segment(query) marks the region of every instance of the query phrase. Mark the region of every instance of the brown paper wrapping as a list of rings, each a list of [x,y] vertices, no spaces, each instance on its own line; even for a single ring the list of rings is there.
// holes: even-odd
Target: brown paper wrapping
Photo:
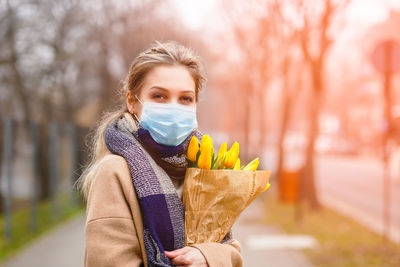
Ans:
[[[271,171],[267,170],[254,171],[240,170],[207,170],[195,168],[188,168],[186,172],[183,195],[183,201],[185,208],[185,226],[186,236],[185,245],[208,242],[221,242],[241,213],[264,189],[268,183]]]

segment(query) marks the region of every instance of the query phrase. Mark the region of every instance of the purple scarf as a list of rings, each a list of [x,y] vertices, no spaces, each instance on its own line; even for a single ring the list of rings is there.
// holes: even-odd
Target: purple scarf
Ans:
[[[170,260],[164,253],[165,249],[169,251],[184,247],[185,234],[184,219],[184,207],[168,174],[172,174],[183,178],[186,168],[185,152],[192,136],[195,135],[201,140],[201,135],[198,131],[194,131],[181,145],[174,147],[160,145],[154,142],[149,134],[145,130],[140,128],[136,131],[129,120],[125,116],[117,119],[108,126],[104,134],[105,142],[109,150],[113,153],[124,157],[128,164],[130,171],[134,187],[138,197],[143,218],[144,234],[144,240],[148,266],[171,266]],[[177,169],[174,172],[173,165]]]

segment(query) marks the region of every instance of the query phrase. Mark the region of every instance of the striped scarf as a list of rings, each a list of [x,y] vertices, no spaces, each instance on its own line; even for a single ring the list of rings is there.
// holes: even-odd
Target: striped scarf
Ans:
[[[172,266],[170,260],[164,253],[165,250],[170,251],[184,247],[185,235],[185,228],[184,223],[185,213],[183,204],[166,170],[160,166],[159,162],[166,162],[171,165],[175,165],[179,168],[186,167],[185,152],[192,136],[195,135],[201,139],[201,134],[196,130],[192,132],[189,136],[182,144],[182,149],[177,149],[174,147],[163,146],[157,149],[164,152],[160,153],[163,157],[155,158],[157,156],[153,149],[152,153],[149,153],[148,143],[145,138],[139,138],[140,125],[137,130],[129,113],[128,113],[112,122],[107,128],[104,135],[105,142],[108,148],[112,153],[124,157],[128,164],[134,187],[138,197],[143,219],[144,235],[144,240],[148,266]],[[170,150],[170,153],[166,153],[166,150]]]

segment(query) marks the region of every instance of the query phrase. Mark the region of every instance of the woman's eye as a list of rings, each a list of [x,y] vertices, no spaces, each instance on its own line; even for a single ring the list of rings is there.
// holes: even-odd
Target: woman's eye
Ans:
[[[193,102],[193,98],[191,97],[183,97],[181,98],[183,102],[188,103],[192,103]]]
[[[155,99],[165,99],[166,97],[164,95],[160,94],[154,94],[152,98]]]

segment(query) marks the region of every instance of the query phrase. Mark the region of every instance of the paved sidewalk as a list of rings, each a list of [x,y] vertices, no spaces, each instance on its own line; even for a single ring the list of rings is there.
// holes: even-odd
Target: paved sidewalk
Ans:
[[[270,246],[268,249],[262,248],[257,249],[251,241],[253,239],[265,236],[266,238],[271,237],[279,237],[286,236],[282,230],[277,226],[261,224],[262,218],[265,214],[265,210],[260,200],[256,200],[242,213],[238,221],[233,228],[233,235],[241,244],[244,261],[244,267],[311,267],[312,265],[304,255],[299,250],[287,249],[283,249],[278,247],[274,248]],[[281,243],[276,245],[282,245]]]
[[[84,237],[85,215],[80,215],[65,223],[41,237],[33,243],[27,246],[25,250],[16,255],[1,265],[1,267],[78,267],[83,266],[84,249],[85,245]]]
[[[84,234],[85,216],[81,215],[64,224],[53,230],[33,243],[27,246],[27,248],[0,266],[5,267],[78,267],[83,266],[84,248]],[[283,233],[278,226],[264,225],[260,223],[262,217],[265,213],[262,203],[259,200],[252,203],[248,209],[247,208],[233,228],[233,237],[241,242],[242,250],[242,254],[244,258],[244,267],[310,267],[312,266],[300,251],[280,248],[259,248],[250,242],[252,237],[273,236],[281,236]]]

